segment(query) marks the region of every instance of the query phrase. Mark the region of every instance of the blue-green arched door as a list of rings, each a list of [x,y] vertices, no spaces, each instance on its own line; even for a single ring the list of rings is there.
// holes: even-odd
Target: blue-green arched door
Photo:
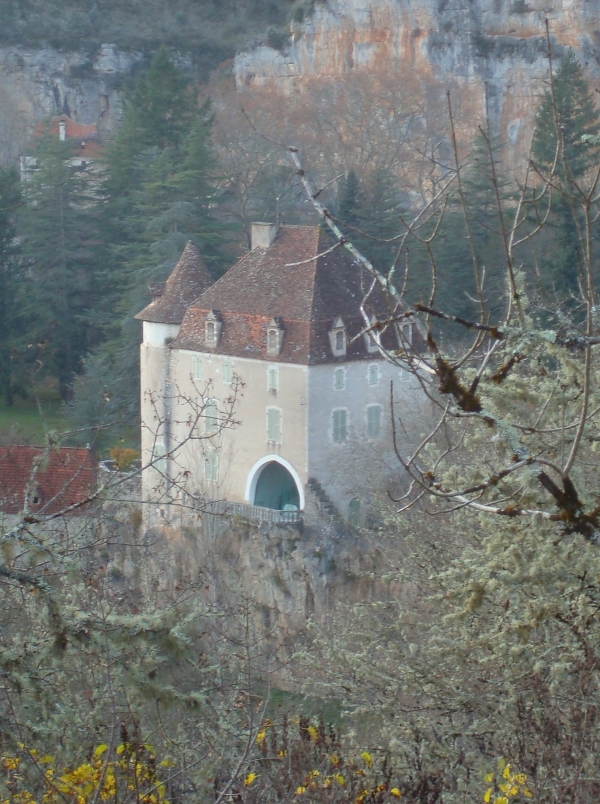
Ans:
[[[254,499],[254,505],[278,510],[298,510],[300,506],[299,493],[295,482],[289,471],[283,466],[274,460],[264,466],[257,481]]]

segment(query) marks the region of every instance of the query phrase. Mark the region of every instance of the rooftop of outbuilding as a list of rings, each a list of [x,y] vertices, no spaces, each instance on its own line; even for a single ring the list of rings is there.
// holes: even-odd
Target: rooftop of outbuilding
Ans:
[[[97,464],[88,449],[66,448],[51,449],[46,453],[45,448],[25,445],[0,446],[0,510],[8,514],[23,512],[27,496],[30,512],[45,515],[54,514],[84,502],[93,491],[96,483],[95,469]]]

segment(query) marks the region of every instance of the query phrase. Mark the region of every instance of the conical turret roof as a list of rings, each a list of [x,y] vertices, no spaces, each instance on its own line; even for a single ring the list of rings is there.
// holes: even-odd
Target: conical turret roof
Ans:
[[[180,259],[165,283],[160,294],[155,291],[155,297],[150,304],[134,317],[137,319],[148,322],[170,324],[181,324],[186,310],[200,295],[204,293],[213,282],[204,262],[194,244],[190,241],[186,246]]]

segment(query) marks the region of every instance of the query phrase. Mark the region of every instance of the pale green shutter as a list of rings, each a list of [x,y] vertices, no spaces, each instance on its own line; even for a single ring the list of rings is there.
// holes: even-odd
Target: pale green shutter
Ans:
[[[368,438],[376,438],[380,435],[381,429],[381,407],[378,405],[372,405],[367,407],[367,434]]]
[[[216,482],[218,478],[218,452],[215,450],[208,450],[205,455],[205,468],[206,480],[209,482]]]
[[[268,440],[277,443],[281,443],[281,411],[276,408],[269,408],[267,411],[267,430]]]
[[[206,433],[213,434],[217,432],[219,428],[218,411],[216,400],[211,399],[206,402],[204,412]]]
[[[345,443],[347,439],[347,414],[346,410],[335,410],[333,413],[333,442],[338,444]]]
[[[201,357],[194,356],[192,363],[192,374],[194,380],[202,380],[203,376],[203,365]]]

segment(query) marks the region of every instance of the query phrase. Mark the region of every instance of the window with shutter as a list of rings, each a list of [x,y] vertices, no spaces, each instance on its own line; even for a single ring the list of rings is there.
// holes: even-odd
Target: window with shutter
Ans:
[[[165,458],[166,452],[164,444],[160,442],[156,442],[154,446],[153,453],[153,464],[155,469],[163,475],[166,470],[166,460]]]
[[[225,362],[223,365],[223,370],[222,374],[223,378],[223,382],[226,384],[231,384],[233,380],[233,365],[229,362]]]
[[[371,439],[379,437],[381,430],[381,407],[378,405],[371,405],[366,408],[367,416],[367,437]]]
[[[218,452],[215,450],[208,450],[205,454],[205,474],[207,482],[216,482],[218,479]]]
[[[194,380],[202,380],[203,376],[203,365],[201,357],[194,356],[192,363],[192,374]]]
[[[204,412],[205,426],[205,432],[208,434],[213,434],[218,432],[219,427],[218,408],[217,401],[213,399],[210,399],[206,401]]]
[[[273,392],[277,392],[279,389],[279,371],[277,367],[268,367],[267,375],[268,391]]]
[[[342,368],[334,370],[334,390],[345,390],[345,370]]]
[[[368,371],[368,382],[370,386],[377,386],[379,382],[379,367],[375,364],[370,364]]]
[[[333,443],[340,444],[347,442],[347,411],[344,409],[333,410],[332,419],[333,428],[332,429]]]
[[[278,408],[267,408],[267,433],[268,441],[276,443],[281,443],[281,410]]]

